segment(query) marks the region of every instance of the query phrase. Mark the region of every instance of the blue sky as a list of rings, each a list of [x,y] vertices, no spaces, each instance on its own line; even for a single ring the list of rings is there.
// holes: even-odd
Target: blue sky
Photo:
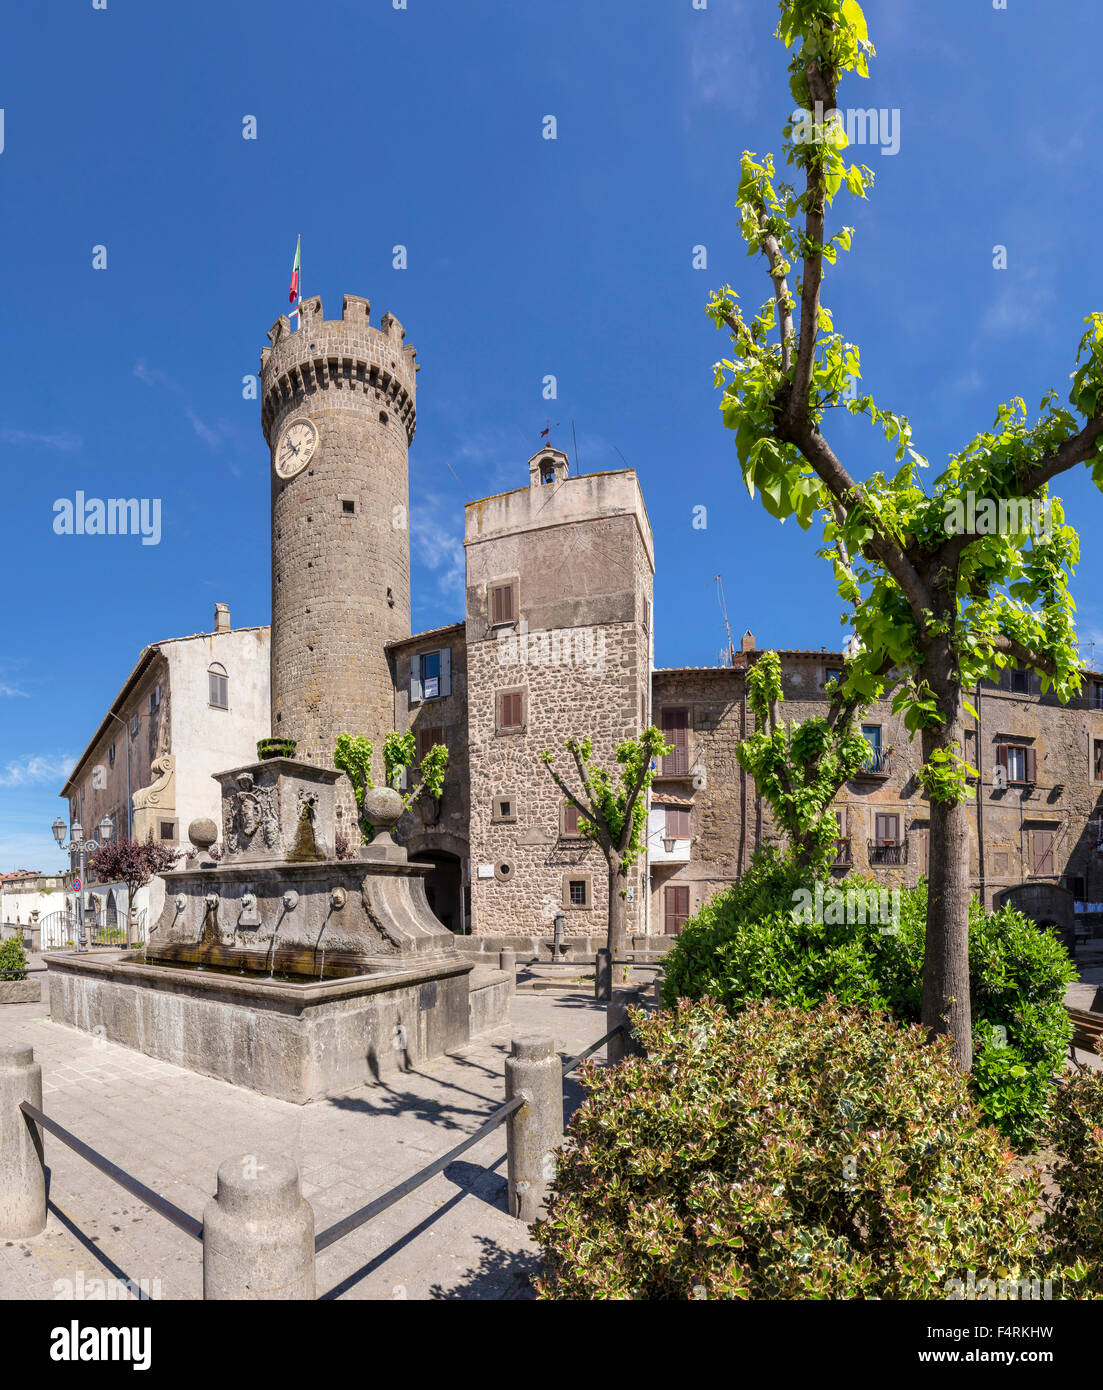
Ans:
[[[840,641],[839,605],[810,535],[776,523],[746,496],[710,377],[725,344],[702,313],[709,289],[730,280],[753,311],[767,294],[761,266],[745,260],[733,207],[741,151],[776,149],[790,104],[772,0],[641,0],[407,0],[332,0],[328,5],[211,0],[174,5],[138,0],[10,7],[0,59],[2,255],[8,284],[0,412],[6,612],[0,659],[0,869],[59,866],[48,831],[67,764],[82,749],[145,643],[210,628],[215,601],[229,602],[235,626],[269,621],[268,454],[241,378],[256,371],[267,328],[284,308],[296,233],[303,233],[303,286],[335,317],[347,291],[400,318],[420,356],[418,430],[411,457],[415,631],[462,614],[462,502],[520,484],[546,419],[585,472],[630,465],[639,472],[655,533],[657,664],[714,664],[724,641],[712,576],[723,575],[732,627],[772,646],[819,647]],[[861,152],[879,178],[870,203],[841,205],[857,236],[825,291],[841,332],[862,346],[865,381],[881,404],[909,414],[932,466],[990,422],[997,400],[1066,389],[1084,314],[1103,305],[1093,238],[1102,213],[1094,103],[1103,14],[1080,0],[890,0],[866,0],[877,56],[871,80],[843,89],[843,104],[899,109],[899,153]],[[161,499],[162,541],[53,534],[54,501],[84,494]],[[1080,476],[1060,489],[1086,552],[1075,586],[1083,636],[1103,642],[1103,567],[1095,541],[1103,500]],[[849,421],[831,437],[855,475],[887,463],[872,431]],[[392,268],[393,245],[408,246],[408,269]],[[559,399],[541,399],[545,375],[557,376]],[[992,269],[994,245],[1007,246],[1008,269]],[[692,268],[694,246],[708,247],[708,269]],[[541,138],[547,114],[558,118],[558,139]],[[107,269],[92,269],[95,245],[107,246]],[[242,139],[244,117],[256,117],[257,140]],[[707,529],[693,528],[695,506],[707,507]]]

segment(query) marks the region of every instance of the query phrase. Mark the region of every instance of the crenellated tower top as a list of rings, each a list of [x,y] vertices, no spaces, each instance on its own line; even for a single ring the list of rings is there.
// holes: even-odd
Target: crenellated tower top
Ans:
[[[268,333],[270,346],[261,350],[261,421],[266,440],[272,445],[273,427],[290,407],[300,405],[311,393],[332,389],[374,393],[387,400],[405,428],[408,445],[416,430],[416,349],[405,344],[405,330],[393,314],[385,313],[378,328],[370,326],[370,303],[366,298],[345,294],[341,320],[324,320],[321,297],[302,300],[299,330],[292,332],[289,317],[281,314]]]

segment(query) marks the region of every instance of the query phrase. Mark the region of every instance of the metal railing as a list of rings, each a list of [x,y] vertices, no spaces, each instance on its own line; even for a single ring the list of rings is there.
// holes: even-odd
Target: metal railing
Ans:
[[[907,840],[898,843],[892,842],[885,843],[867,842],[868,860],[871,866],[903,865],[907,863]]]
[[[550,1179],[544,1156],[563,1142],[564,1078],[604,1046],[611,1064],[640,1049],[634,1041],[625,1001],[608,1005],[607,1019],[614,1026],[565,1064],[555,1052],[551,1038],[515,1039],[505,1066],[506,1100],[487,1116],[475,1132],[406,1179],[314,1236],[311,1207],[302,1199],[298,1168],[286,1160],[249,1159],[255,1165],[269,1167],[288,1192],[294,1188],[294,1209],[286,1214],[287,1238],[279,1247],[283,1282],[273,1285],[297,1298],[315,1298],[315,1257],[413,1193],[505,1123],[509,1125],[507,1149],[511,1214],[531,1222],[542,1209]],[[11,1111],[0,1106],[0,1146],[9,1146],[18,1160],[0,1175],[0,1238],[25,1238],[44,1230],[46,1218],[45,1161],[41,1139],[34,1134],[34,1125],[48,1132],[96,1169],[204,1247],[204,1299],[265,1297],[249,1274],[256,1262],[257,1220],[249,1206],[271,1202],[261,1185],[236,1172],[243,1159],[219,1165],[218,1192],[201,1222],[101,1154],[42,1111],[41,1071],[30,1047],[9,1047],[9,1072],[20,1072],[23,1097]],[[38,1206],[42,1216],[36,1230],[23,1225],[5,1227],[6,1214],[15,1211],[17,1223]],[[266,1230],[271,1223],[270,1206],[260,1206],[260,1226]],[[217,1240],[207,1228],[213,1218],[218,1226]]]
[[[155,1212],[195,1239],[201,1241],[203,1236],[202,1223],[144,1184],[72,1134],[30,1102],[24,1101],[19,1106],[22,1113],[53,1135],[84,1159]]]
[[[891,750],[872,750],[858,772],[857,776],[888,776],[891,772],[891,766],[892,754]]]

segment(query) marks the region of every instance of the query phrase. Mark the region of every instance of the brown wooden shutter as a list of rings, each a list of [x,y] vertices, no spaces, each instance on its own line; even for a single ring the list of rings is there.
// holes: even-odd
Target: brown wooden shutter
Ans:
[[[1033,870],[1035,875],[1045,876],[1052,875],[1054,871],[1054,831],[1049,829],[1036,829],[1031,832],[1033,857]]]
[[[878,844],[899,843],[899,818],[897,814],[881,813],[875,813],[875,839]]]
[[[665,775],[679,775],[688,771],[688,721],[689,711],[685,708],[673,708],[662,710],[662,730],[665,742],[673,746],[673,752],[664,758],[662,770]]]
[[[675,885],[664,888],[665,932],[672,935],[677,934],[689,916],[689,885]]]
[[[686,839],[690,838],[690,813],[688,809],[682,808],[666,807],[665,812],[665,829],[667,838]]]
[[[423,760],[435,744],[444,742],[443,726],[425,726],[417,729],[417,754],[419,762]]]
[[[563,825],[564,833],[568,835],[574,835],[578,833],[578,828],[579,812],[577,807],[568,804],[563,807]]]
[[[492,586],[491,591],[491,623],[501,623],[513,621],[515,616],[513,599],[514,593],[512,584]]]
[[[1025,777],[1027,782],[1032,783],[1036,782],[1036,753],[1034,748],[1029,747],[1025,749]]]
[[[499,728],[506,729],[517,728],[522,725],[523,709],[523,697],[521,692],[504,693],[499,696]]]

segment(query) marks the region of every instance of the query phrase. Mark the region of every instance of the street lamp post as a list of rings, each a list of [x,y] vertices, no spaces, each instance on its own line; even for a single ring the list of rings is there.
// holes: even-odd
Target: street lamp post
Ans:
[[[51,828],[56,842],[62,850],[79,855],[79,873],[80,889],[77,894],[78,932],[78,951],[83,952],[88,949],[87,936],[85,928],[84,902],[86,863],[86,854],[94,852],[99,844],[95,839],[84,840],[83,829],[79,821],[73,821],[71,828],[71,837],[68,844],[64,844],[65,832],[64,822],[58,816]],[[98,827],[100,842],[105,842],[110,838],[113,828],[110,818],[105,815]]]

